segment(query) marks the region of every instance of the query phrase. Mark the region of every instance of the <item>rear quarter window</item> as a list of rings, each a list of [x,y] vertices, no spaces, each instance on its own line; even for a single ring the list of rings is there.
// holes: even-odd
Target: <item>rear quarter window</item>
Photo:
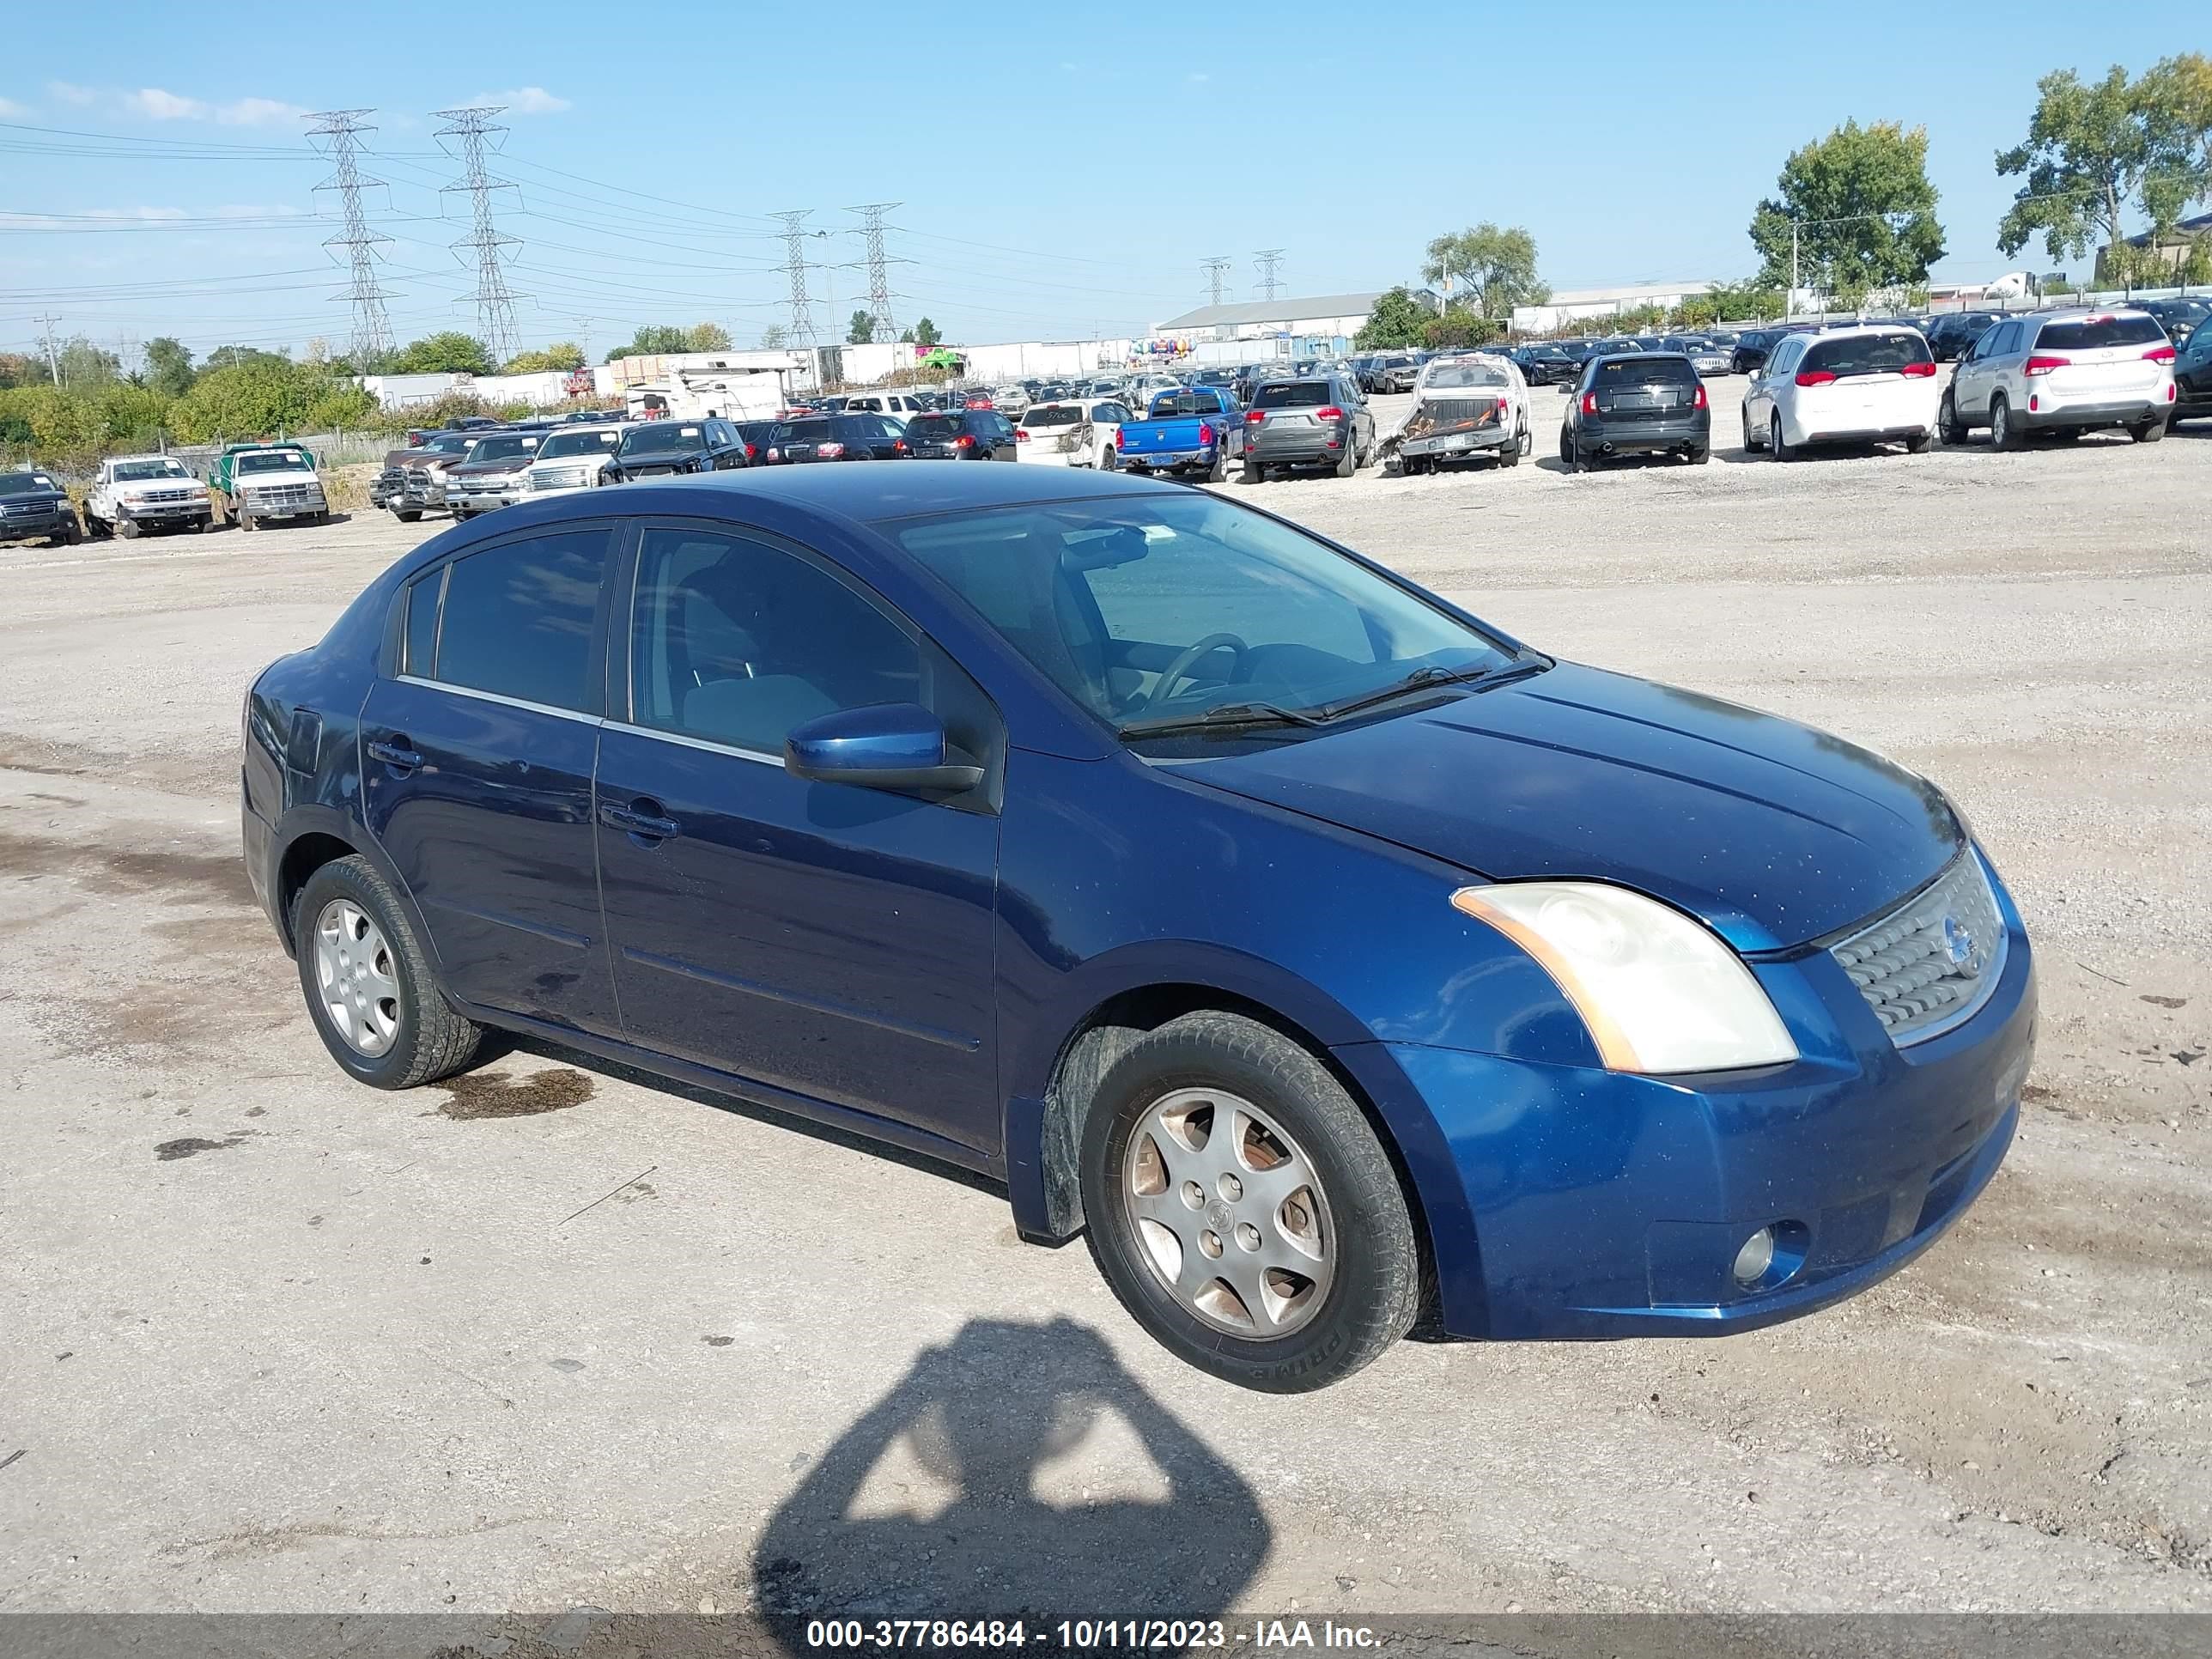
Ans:
[[[2049,324],[2043,328],[2035,343],[2038,349],[2087,350],[2134,345],[2149,345],[2165,342],[2166,334],[2156,320],[2147,314],[2100,316]]]

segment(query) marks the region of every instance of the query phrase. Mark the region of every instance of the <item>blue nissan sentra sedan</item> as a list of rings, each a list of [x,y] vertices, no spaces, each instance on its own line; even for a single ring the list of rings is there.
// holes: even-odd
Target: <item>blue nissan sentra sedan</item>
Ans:
[[[363,1084],[404,1089],[466,1068],[489,1027],[532,1034],[879,1138],[1003,1181],[1023,1237],[1054,1244],[1082,1234],[1131,1316],[1188,1362],[1252,1389],[1311,1390],[1373,1361],[1422,1314],[1464,1338],[1577,1339],[1734,1333],[1809,1312],[1871,1285],[1931,1243],[1989,1182],[2011,1140],[2037,1018],[2031,951],[2015,907],[1960,817],[1935,785],[1839,738],[1707,696],[1550,659],[1334,543],[1205,490],[1106,474],[915,463],[715,476],[531,501],[434,538],[370,584],[318,645],[269,667],[246,700],[242,773],[245,859],[331,1054]]]

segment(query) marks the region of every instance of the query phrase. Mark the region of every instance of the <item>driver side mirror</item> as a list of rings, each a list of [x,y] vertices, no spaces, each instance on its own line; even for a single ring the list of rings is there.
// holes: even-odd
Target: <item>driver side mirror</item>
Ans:
[[[801,724],[788,733],[784,744],[784,768],[800,778],[893,790],[924,789],[957,791],[973,788],[984,776],[981,764],[951,744],[942,721],[931,711],[913,703],[890,703],[838,711]]]

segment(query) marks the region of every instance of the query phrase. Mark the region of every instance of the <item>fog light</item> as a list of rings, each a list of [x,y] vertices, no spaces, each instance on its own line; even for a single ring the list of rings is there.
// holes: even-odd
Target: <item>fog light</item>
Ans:
[[[1767,1275],[1774,1264],[1775,1252],[1774,1230],[1770,1226],[1763,1226],[1750,1235],[1739,1249],[1732,1267],[1733,1275],[1739,1285],[1746,1288],[1756,1287]]]

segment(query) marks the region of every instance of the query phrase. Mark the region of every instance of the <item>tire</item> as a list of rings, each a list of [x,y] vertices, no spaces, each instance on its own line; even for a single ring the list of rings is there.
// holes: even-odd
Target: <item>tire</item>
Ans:
[[[1688,463],[1693,465],[1705,465],[1710,463],[1711,454],[1710,445],[1702,447],[1693,447],[1687,453],[1686,458]]]
[[[1918,454],[1927,453],[1935,441],[1935,434],[1931,433],[1923,433],[1916,436],[1909,436],[1905,441],[1905,448],[1909,453]]]
[[[1560,461],[1571,470],[1574,468],[1576,460],[1568,428],[1563,423],[1560,430],[1559,449]]]
[[[1798,459],[1798,451],[1789,445],[1784,438],[1779,415],[1778,411],[1770,416],[1766,448],[1777,462],[1790,462]]]
[[[483,1028],[452,1010],[437,987],[434,972],[392,890],[368,861],[355,854],[325,865],[310,877],[294,903],[291,922],[301,987],[318,1033],[339,1066],[360,1082],[388,1091],[409,1088],[459,1072],[472,1061],[483,1038]],[[360,1003],[347,1001],[349,1021],[358,1021],[363,1039],[358,1044],[337,1024],[321,981],[327,970],[360,994]],[[337,929],[328,951],[324,948],[326,927]],[[351,927],[355,920],[366,924],[366,938]],[[340,962],[356,970],[349,978],[338,969]],[[390,994],[379,1000],[374,993],[388,986]]]
[[[1249,459],[1243,465],[1241,481],[1247,484],[1256,484],[1265,482],[1266,470],[1262,465]]]
[[[2138,444],[2154,443],[2162,441],[2166,430],[2166,422],[2163,417],[2136,425],[2129,428],[2130,438]]]
[[[137,539],[143,532],[142,526],[125,517],[115,521],[114,528],[117,534],[125,539]]]
[[[421,509],[399,509],[394,508],[393,513],[398,521],[405,524],[412,524],[419,521],[422,515]]]
[[[1102,1079],[1084,1127],[1080,1176],[1092,1255],[1109,1287],[1134,1320],[1179,1358],[1224,1381],[1263,1392],[1292,1394],[1325,1388],[1369,1364],[1409,1330],[1420,1307],[1421,1271],[1411,1213],[1389,1156],[1360,1107],[1312,1054],[1272,1029],[1238,1015],[1207,1011],[1185,1016],[1153,1030],[1127,1050]],[[1234,1265],[1186,1297],[1164,1278],[1164,1253],[1172,1242],[1177,1261],[1195,1267],[1209,1258]],[[1256,1127],[1209,1160],[1224,1098],[1234,1102],[1239,1123]],[[1297,1166],[1276,1193],[1264,1190],[1253,1155],[1266,1150],[1290,1154],[1273,1167]],[[1263,1274],[1256,1262],[1271,1243],[1279,1260],[1327,1267],[1316,1275]],[[1169,1155],[1206,1186],[1199,1208],[1180,1197]],[[1179,1224],[1141,1226],[1137,1208],[1150,1196]],[[1222,1291],[1233,1271],[1260,1310]],[[1265,1298],[1287,1290],[1294,1295],[1272,1312]],[[1139,1194],[1147,1177],[1163,1182],[1158,1193]],[[1178,1136],[1203,1128],[1197,1147]],[[1261,1242],[1249,1253],[1239,1241],[1247,1235]]]
[[[1992,396],[1990,407],[1991,448],[2000,451],[2014,451],[2021,447],[2024,436],[2012,421],[2008,399],[2001,393]]]
[[[237,526],[241,532],[252,532],[259,528],[259,521],[252,515],[240,509],[232,515]]]
[[[1348,446],[1334,466],[1334,475],[1339,478],[1351,478],[1356,472],[1359,464],[1355,439],[1352,444]]]
[[[1498,452],[1497,463],[1500,468],[1516,466],[1521,458],[1524,439],[1522,435],[1517,434]]]
[[[1741,406],[1740,416],[1740,422],[1743,434],[1743,445],[1747,453],[1758,453],[1764,448],[1764,439],[1754,437],[1754,429],[1750,422],[1747,404]]]
[[[1211,465],[1201,474],[1204,483],[1217,484],[1225,482],[1227,476],[1227,459],[1224,448],[1217,448],[1217,453]]]
[[[1942,444],[1947,447],[1964,446],[1967,437],[1967,429],[1959,416],[1953,391],[1947,387],[1942,396],[1939,407],[1937,431]]]
[[[1524,424],[1522,429],[1516,448],[1518,457],[1526,458],[1533,455],[1534,447],[1533,428]]]
[[[1118,447],[1108,444],[1102,448],[1099,458],[1096,465],[1096,470],[1106,473],[1116,472],[1120,467]]]

